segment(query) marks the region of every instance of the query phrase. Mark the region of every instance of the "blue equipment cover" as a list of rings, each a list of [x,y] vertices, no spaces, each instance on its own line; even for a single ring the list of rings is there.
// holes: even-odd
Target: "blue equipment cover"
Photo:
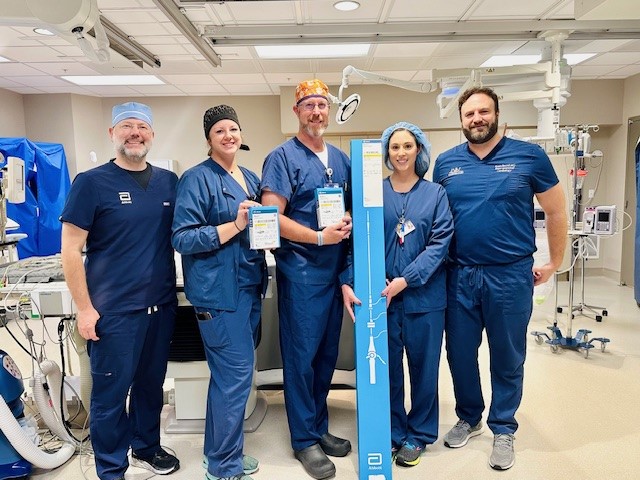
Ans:
[[[70,181],[63,144],[30,141],[26,138],[0,138],[0,150],[5,157],[12,156],[22,158],[25,163],[26,183],[25,204],[12,204],[7,201],[7,216],[17,222],[21,227],[15,231],[25,233],[29,236],[17,244],[19,259],[35,256],[45,256],[59,253],[61,248],[61,224],[58,218],[62,211],[70,185]]]

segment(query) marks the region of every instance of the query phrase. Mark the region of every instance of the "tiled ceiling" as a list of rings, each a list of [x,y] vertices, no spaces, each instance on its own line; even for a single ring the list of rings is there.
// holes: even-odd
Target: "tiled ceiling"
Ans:
[[[593,0],[596,7],[585,15],[573,5],[587,2],[563,0],[509,1],[495,0],[360,0],[360,8],[351,12],[341,12],[332,7],[336,0],[234,0],[97,0],[100,15],[154,55],[162,66],[156,67],[134,63],[113,50],[107,63],[92,62],[73,40],[37,35],[32,31],[42,21],[0,16],[0,55],[10,61],[0,63],[0,87],[22,94],[71,93],[98,96],[268,95],[279,94],[280,88],[316,76],[333,85],[339,84],[346,65],[407,81],[429,81],[433,69],[476,68],[494,54],[539,54],[548,43],[540,36],[545,32],[559,30],[569,35],[563,42],[564,53],[597,53],[591,59],[573,67],[571,77],[575,79],[621,79],[640,73],[640,17],[636,0]],[[254,45],[293,42],[332,43],[363,42],[372,44],[366,57],[348,58],[265,60],[257,56]],[[164,81],[164,85],[144,86],[76,86],[62,79],[62,75],[109,75],[114,74],[154,74]],[[94,0],[0,0],[0,12],[7,12],[14,2],[57,4],[62,10],[67,5],[91,4]],[[167,6],[189,21],[183,23],[200,38],[194,42],[166,12]],[[221,65],[216,67],[201,54],[202,45],[220,59]],[[362,79],[352,79],[351,83],[368,82]]]

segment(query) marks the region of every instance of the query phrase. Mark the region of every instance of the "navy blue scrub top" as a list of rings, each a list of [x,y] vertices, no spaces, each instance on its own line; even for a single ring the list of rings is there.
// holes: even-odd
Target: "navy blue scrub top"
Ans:
[[[283,214],[302,225],[318,231],[315,189],[323,187],[329,182],[325,167],[316,154],[294,137],[274,149],[266,158],[263,167],[261,183],[262,191],[269,190],[285,198],[288,202]],[[348,245],[348,241],[320,247],[312,244],[297,243],[281,238],[281,247],[274,251],[278,269],[292,281],[308,284],[323,284],[335,282],[338,274],[343,268]],[[328,151],[328,165],[333,171],[331,181],[344,188],[345,208],[350,210],[350,161],[346,154],[330,144],[325,144]]]
[[[434,181],[443,185],[446,190],[454,219],[455,232],[449,252],[450,261],[460,265],[483,265],[508,264],[533,254],[536,250],[533,223],[533,195],[547,191],[559,182],[548,156],[538,145],[503,137],[490,154],[482,160],[470,150],[467,143],[459,145],[439,155],[435,164],[433,177]]]
[[[177,176],[167,170],[153,167],[148,187],[144,190],[129,173],[111,161],[103,165],[77,175],[73,183],[60,219],[88,231],[85,266],[89,294],[94,307],[100,314],[108,314],[128,312],[166,303],[176,299],[174,253],[171,243],[171,227],[175,203]]]

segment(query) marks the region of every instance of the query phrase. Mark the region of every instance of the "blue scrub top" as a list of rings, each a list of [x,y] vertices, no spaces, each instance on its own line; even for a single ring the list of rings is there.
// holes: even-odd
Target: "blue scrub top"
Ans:
[[[446,191],[454,218],[455,232],[449,252],[450,261],[460,265],[484,265],[507,264],[533,254],[535,250],[535,234],[533,226],[533,195],[546,191],[558,183],[558,178],[546,153],[537,145],[503,137],[490,154],[482,160],[470,150],[467,142],[440,154],[435,163],[433,180],[443,185]]]
[[[318,227],[315,190],[325,186],[329,181],[325,168],[318,156],[294,137],[274,149],[266,158],[263,167],[261,183],[262,191],[269,190],[285,198],[288,202],[283,214],[302,225],[317,231]],[[278,269],[291,281],[308,284],[325,284],[335,282],[339,273],[343,267],[348,246],[347,242],[319,247],[311,244],[297,243],[281,238],[281,247],[274,251]],[[350,161],[346,154],[330,144],[326,144],[328,151],[328,165],[333,171],[331,181],[344,188],[345,208],[350,210]]]
[[[397,277],[404,277],[408,285],[402,294],[405,313],[421,313],[444,309],[446,305],[446,288],[444,263],[453,233],[453,220],[445,192],[442,186],[420,178],[410,191],[405,193],[394,192],[389,176],[383,183],[385,251],[386,276],[390,280]],[[405,219],[405,224],[410,221],[415,227],[414,231],[405,235],[404,242],[400,243],[396,230],[401,214]]]
[[[151,178],[145,191],[129,173],[111,162],[77,175],[73,183],[60,219],[87,231],[85,270],[89,294],[94,308],[101,314],[114,314],[134,311],[169,302],[176,299],[174,253],[170,241],[176,191],[177,176],[168,170],[152,167]]]
[[[217,163],[210,158],[184,172],[178,184],[172,239],[174,247],[182,256],[185,295],[194,306],[227,311],[237,310],[238,291],[241,287],[261,284],[266,285],[266,265],[263,250],[250,250],[247,228],[222,245],[216,226],[236,220],[239,204],[247,198],[247,194],[233,177]],[[240,167],[249,192],[249,197],[254,198],[259,191],[259,180],[257,175],[244,167]]]

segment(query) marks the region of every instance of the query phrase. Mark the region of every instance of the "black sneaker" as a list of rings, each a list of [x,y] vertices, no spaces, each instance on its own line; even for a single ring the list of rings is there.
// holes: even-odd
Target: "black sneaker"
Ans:
[[[131,465],[145,469],[159,475],[166,475],[172,473],[180,468],[180,464],[178,459],[161,448],[154,455],[147,457],[142,457],[132,452],[132,460]]]

